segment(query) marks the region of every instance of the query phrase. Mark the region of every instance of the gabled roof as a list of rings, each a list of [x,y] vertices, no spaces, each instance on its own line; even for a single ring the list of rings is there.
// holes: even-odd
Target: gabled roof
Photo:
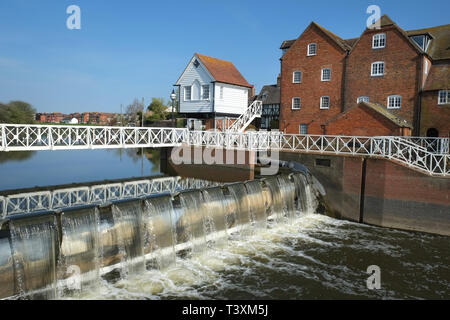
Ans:
[[[427,34],[431,36],[432,39],[427,49],[427,53],[435,60],[450,59],[450,24],[422,29],[406,31],[409,37],[410,36]]]
[[[426,91],[441,90],[445,89],[446,90],[450,89],[450,66],[447,64],[440,64],[436,65],[433,65],[431,68],[424,87],[423,90]]]
[[[423,52],[422,50],[410,37],[414,35],[428,34],[433,38],[426,52],[433,60],[450,59],[450,24],[428,28],[415,30],[405,31],[394,22],[389,16],[385,14],[380,19],[380,24],[381,28],[390,26],[394,26],[400,33],[404,35],[411,44],[419,53]],[[360,38],[343,39],[312,21],[311,25],[315,25],[333,40],[342,48],[345,50],[350,50],[353,48]],[[280,48],[281,49],[289,49],[297,39],[292,40],[284,40]]]
[[[359,104],[349,109],[344,112],[337,115],[326,122],[326,124],[332,123],[342,117],[346,116],[350,112],[358,108],[363,107],[375,112],[399,127],[413,128],[412,124],[406,120],[388,111],[386,107],[379,104],[372,103],[368,102],[360,102]]]
[[[327,29],[321,26],[314,22],[310,23],[315,26],[321,30],[323,32],[330,38],[340,47],[345,51],[350,50],[351,48],[346,42],[346,41]]]
[[[412,124],[410,123],[406,120],[388,111],[386,107],[379,104],[372,103],[368,102],[361,102],[358,106],[363,106],[368,108],[376,112],[400,127],[404,127],[413,128]]]
[[[253,85],[250,85],[237,69],[232,62],[219,59],[196,53],[195,55],[201,62],[204,65],[215,81],[220,82],[241,86],[248,87],[253,87]]]
[[[275,84],[273,85],[264,85],[256,99],[261,100],[263,104],[280,104],[280,87]]]

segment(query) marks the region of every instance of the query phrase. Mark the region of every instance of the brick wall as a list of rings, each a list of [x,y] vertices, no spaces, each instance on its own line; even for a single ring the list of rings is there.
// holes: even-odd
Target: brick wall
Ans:
[[[363,106],[358,106],[347,111],[339,116],[335,121],[331,121],[326,127],[326,134],[331,135],[344,135],[367,136],[373,136],[380,135],[384,136],[395,135],[403,135],[403,133],[399,127],[381,115]]]
[[[366,30],[350,53],[347,60],[345,98],[345,108],[351,108],[357,104],[357,98],[361,96],[368,96],[371,102],[387,106],[388,95],[402,95],[402,104],[401,109],[389,109],[390,112],[399,116],[413,123],[414,119],[414,113],[418,104],[418,92],[422,61],[421,57],[408,40],[393,26],[389,26],[378,30]],[[386,44],[385,48],[379,49],[372,49],[372,39],[373,35],[379,33],[386,33]],[[385,65],[385,72],[384,76],[375,77],[371,76],[371,64],[378,61],[384,61]]]
[[[440,137],[448,137],[450,134],[450,105],[438,105],[438,91],[428,91],[422,93],[421,117],[420,132],[420,136],[427,136],[427,129],[433,128],[437,129]]]
[[[281,66],[281,101],[280,130],[289,133],[299,133],[299,125],[304,123],[308,125],[308,134],[322,134],[321,126],[329,119],[334,117],[341,111],[342,105],[341,97],[343,70],[346,53],[332,40],[319,29],[311,24],[300,37],[285,54],[282,59]],[[330,109],[320,110],[320,96],[330,96]],[[331,68],[331,81],[325,82],[321,81],[321,72],[322,68]],[[307,56],[307,46],[311,43],[317,43],[317,54],[314,56]],[[301,97],[301,106],[300,110],[292,110],[292,97]],[[302,71],[302,79],[301,83],[293,83],[293,71]]]

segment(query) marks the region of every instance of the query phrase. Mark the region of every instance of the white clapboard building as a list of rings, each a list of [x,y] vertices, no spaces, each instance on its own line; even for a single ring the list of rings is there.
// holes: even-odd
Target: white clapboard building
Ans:
[[[179,87],[179,113],[186,117],[188,120],[187,124],[189,129],[194,129],[198,130],[203,129],[207,130],[212,129],[222,130],[228,127],[239,117],[246,112],[248,105],[249,97],[253,96],[253,86],[249,84],[237,69],[231,62],[203,55],[196,53],[189,62],[187,66],[177,81],[175,85]]]

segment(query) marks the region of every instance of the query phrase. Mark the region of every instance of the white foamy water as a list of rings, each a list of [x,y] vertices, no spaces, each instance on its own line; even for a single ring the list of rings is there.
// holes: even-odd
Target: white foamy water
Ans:
[[[69,299],[319,299],[348,298],[450,298],[450,258],[442,253],[449,251],[450,238],[446,237],[378,228],[335,219],[320,215],[308,214],[285,221],[271,222],[266,228],[256,229],[242,237],[237,234],[229,235],[229,240],[188,257],[177,257],[174,263],[160,270],[150,269],[118,280],[114,277],[105,275],[99,286],[92,289],[84,288],[83,292],[65,297]],[[366,285],[367,269],[371,265],[378,265],[381,270],[381,290],[369,290]]]

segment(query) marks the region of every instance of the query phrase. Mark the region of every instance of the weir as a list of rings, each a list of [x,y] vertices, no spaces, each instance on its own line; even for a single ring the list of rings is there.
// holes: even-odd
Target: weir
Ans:
[[[13,216],[3,224],[0,234],[0,297],[17,299],[55,299],[86,290],[96,290],[102,278],[111,281],[123,279],[150,269],[163,269],[175,264],[178,258],[184,259],[198,255],[212,248],[217,249],[227,245],[229,237],[245,237],[260,229],[270,228],[273,224],[291,219],[300,214],[312,212],[315,205],[315,193],[305,173],[290,173],[263,179],[193,190],[186,190],[176,194],[151,196],[135,199],[129,199],[107,204],[64,209],[58,212],[51,211]]]

